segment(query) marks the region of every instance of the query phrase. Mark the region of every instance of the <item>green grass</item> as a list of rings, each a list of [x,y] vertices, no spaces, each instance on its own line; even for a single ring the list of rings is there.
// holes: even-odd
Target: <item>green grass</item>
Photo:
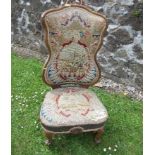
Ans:
[[[102,144],[96,145],[93,141],[93,133],[85,133],[77,135],[61,135],[55,136],[54,140],[53,145],[49,147],[44,144],[45,138],[40,124],[38,120],[40,107],[46,93],[50,88],[43,83],[41,76],[42,63],[38,60],[34,59],[25,59],[17,56],[13,54],[12,57],[12,155],[111,155],[142,155],[142,144],[142,103],[120,94],[109,93],[101,89],[97,88],[91,88],[98,96],[102,101],[107,108],[109,114],[109,118],[106,124],[105,128],[105,132],[102,138]],[[111,146],[111,150],[107,149]],[[117,149],[114,151],[115,147]]]

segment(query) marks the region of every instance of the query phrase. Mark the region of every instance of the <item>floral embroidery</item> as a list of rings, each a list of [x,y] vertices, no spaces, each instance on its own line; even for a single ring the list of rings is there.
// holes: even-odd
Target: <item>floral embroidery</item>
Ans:
[[[51,92],[49,92],[45,98],[45,99],[40,112],[41,119],[51,124],[67,122],[71,121],[71,123],[75,122],[79,122],[81,123],[86,120],[94,122],[95,121],[101,121],[101,120],[106,118],[107,116],[107,112],[103,105],[102,104],[93,92],[87,89],[76,87],[69,87],[67,88],[61,88],[55,89]]]
[[[105,27],[105,20],[101,17],[95,15],[81,8],[75,8],[71,7],[69,8],[64,8],[63,10],[56,12],[48,13],[45,18],[48,31],[48,39],[51,51],[51,57],[47,65],[47,68],[44,75],[47,81],[54,85],[60,85],[69,83],[83,85],[87,86],[93,81],[97,81],[99,77],[99,72],[98,68],[94,59],[96,52],[101,41],[100,37],[102,32]]]

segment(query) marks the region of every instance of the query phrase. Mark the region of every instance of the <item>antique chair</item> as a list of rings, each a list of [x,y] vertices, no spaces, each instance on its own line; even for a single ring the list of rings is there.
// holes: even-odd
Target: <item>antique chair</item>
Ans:
[[[101,102],[94,93],[87,87],[94,85],[98,80],[100,76],[100,71],[97,64],[96,59],[96,55],[102,44],[103,39],[103,35],[107,27],[106,18],[102,15],[94,11],[87,6],[81,1],[78,3],[71,3],[71,5],[68,1],[64,5],[58,8],[48,10],[43,13],[41,19],[44,32],[44,36],[45,42],[49,52],[49,56],[47,61],[43,69],[43,79],[47,85],[48,85],[54,89],[47,93],[43,102],[40,113],[40,120],[46,135],[47,139],[46,143],[50,144],[54,135],[64,133],[71,133],[75,134],[77,133],[93,131],[96,133],[95,138],[95,142],[98,143],[100,142],[100,138],[103,132],[104,124],[108,117],[107,111]]]

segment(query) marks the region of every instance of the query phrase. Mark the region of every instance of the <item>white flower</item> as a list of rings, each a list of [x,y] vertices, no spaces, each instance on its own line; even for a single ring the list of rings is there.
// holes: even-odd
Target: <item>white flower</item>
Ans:
[[[116,150],[118,149],[114,149],[114,152],[118,151]]]
[[[106,148],[104,148],[103,151],[106,152]]]
[[[118,148],[118,145],[115,145],[116,148]]]
[[[110,145],[108,149],[111,150],[111,149]]]
[[[128,93],[126,92],[124,92],[125,97]]]

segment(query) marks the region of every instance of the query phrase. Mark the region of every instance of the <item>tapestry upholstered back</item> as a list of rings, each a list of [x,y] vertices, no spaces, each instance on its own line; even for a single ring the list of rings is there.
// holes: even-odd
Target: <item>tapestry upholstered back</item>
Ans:
[[[43,70],[43,78],[46,83],[52,87],[55,88],[66,86],[76,86],[87,87],[97,82],[100,76],[100,72],[98,66],[96,62],[96,55],[102,44],[103,35],[107,27],[106,20],[104,16],[93,11],[87,7],[81,5],[71,4],[73,5],[65,6],[60,8],[48,10],[42,15],[42,24],[44,29],[45,39],[46,46],[48,47],[49,53],[48,61],[46,63]]]

